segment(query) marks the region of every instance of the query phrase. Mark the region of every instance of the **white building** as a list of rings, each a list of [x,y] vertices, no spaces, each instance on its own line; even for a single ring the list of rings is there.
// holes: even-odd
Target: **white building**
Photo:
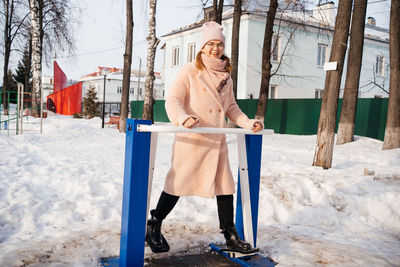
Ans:
[[[122,84],[123,78],[122,69],[98,67],[94,73],[84,76],[79,79],[82,83],[82,95],[84,96],[90,86],[94,86],[96,90],[99,101],[103,102],[103,92],[105,87],[105,103],[121,103]],[[145,84],[145,72],[141,73],[140,77],[138,71],[132,71],[130,82],[129,101],[138,100],[144,100]],[[153,96],[155,100],[164,99],[164,89],[159,72],[154,74],[156,78],[154,81]]]
[[[277,72],[270,80],[270,98],[321,98],[326,74],[323,67],[329,58],[336,14],[333,2],[329,2],[316,7],[311,11],[281,11],[277,13],[274,25],[274,35],[272,47],[275,47],[272,57],[272,72]],[[239,60],[238,71],[238,99],[258,98],[261,79],[261,67],[263,40],[266,21],[266,10],[242,11],[240,30]],[[376,84],[388,89],[389,81],[388,69],[389,63],[389,37],[388,30],[376,27],[373,18],[369,18],[366,25],[362,67],[360,81],[360,97],[388,96]],[[165,43],[162,47],[164,54],[163,76],[167,92],[178,71],[183,64],[193,61],[200,48],[202,20],[174,31],[163,36]],[[232,17],[232,10],[224,13],[223,26],[226,39],[225,53],[229,57],[231,53]],[[347,58],[346,59],[341,86],[343,88],[346,75]]]
[[[43,75],[42,78],[42,103],[46,103],[47,101],[47,96],[53,93],[54,87],[54,80],[53,76],[45,75]]]

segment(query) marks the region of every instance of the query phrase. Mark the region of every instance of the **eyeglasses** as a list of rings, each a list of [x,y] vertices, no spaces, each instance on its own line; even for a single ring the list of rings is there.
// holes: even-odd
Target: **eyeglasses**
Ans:
[[[216,47],[219,49],[224,49],[225,45],[223,43],[219,43],[209,42],[205,44],[207,45],[206,46],[211,49],[214,49]]]

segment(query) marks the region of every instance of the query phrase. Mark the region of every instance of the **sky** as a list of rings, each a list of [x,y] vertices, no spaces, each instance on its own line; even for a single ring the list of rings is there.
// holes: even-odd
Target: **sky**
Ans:
[[[68,55],[58,52],[55,59],[68,77],[75,80],[84,75],[94,72],[97,66],[123,68],[123,61],[125,34],[125,0],[72,0],[75,6],[79,6],[82,10],[79,17],[80,23],[74,27],[75,39],[75,56]],[[201,18],[201,5],[199,0],[158,0],[157,5],[157,28],[156,33],[161,40],[157,50],[156,58],[155,71],[160,71],[162,66],[161,52],[162,36],[182,26],[190,24]],[[142,60],[142,71],[146,69],[145,62],[146,58],[147,10],[146,1],[134,1],[134,42],[132,64],[132,69],[139,69],[140,57]],[[389,0],[374,0],[369,3],[367,15],[377,18],[377,26],[388,27],[388,11]],[[53,58],[48,60],[49,64],[43,63],[43,75],[53,75]],[[15,69],[20,58],[19,54],[13,52],[9,68]],[[0,75],[1,77],[3,68],[1,66]],[[0,60],[4,60],[1,55]]]
[[[76,40],[77,49],[75,59],[68,56],[56,59],[60,66],[64,71],[68,78],[76,79],[82,76],[95,71],[97,66],[113,67],[122,68],[124,51],[126,14],[125,13],[125,1],[119,0],[101,0],[97,1],[85,0],[78,3],[82,7],[81,25],[77,27],[76,32],[77,39]],[[156,33],[158,38],[174,29],[191,23],[196,20],[201,12],[200,2],[195,0],[184,1],[176,0],[159,0],[157,3],[156,20],[157,26]],[[134,42],[132,62],[132,69],[139,69],[139,58],[142,58],[142,71],[145,71],[145,62],[147,54],[146,48],[147,44],[146,38],[147,34],[147,11],[148,7],[144,5],[143,1],[134,1]],[[160,72],[161,66],[161,60],[157,56],[155,70]],[[52,66],[45,68],[44,73],[52,74]],[[162,40],[157,48],[157,54],[161,55]]]

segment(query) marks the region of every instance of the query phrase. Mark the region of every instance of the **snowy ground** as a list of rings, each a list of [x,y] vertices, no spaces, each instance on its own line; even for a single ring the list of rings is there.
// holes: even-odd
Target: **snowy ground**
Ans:
[[[15,136],[0,135],[0,266],[98,266],[100,257],[118,256],[119,244],[125,136],[112,128],[100,129],[101,122],[98,118],[90,120],[76,119],[51,113],[44,121],[43,134],[31,133]],[[315,146],[316,136],[275,135],[264,137],[258,237],[258,245],[263,255],[268,255],[281,266],[400,266],[400,150],[381,151],[382,141],[360,137],[353,143],[335,147],[332,169],[326,170],[311,166]],[[163,230],[172,248],[169,253],[155,255],[146,247],[145,258],[166,257],[173,255],[197,253],[207,250],[211,241],[223,241],[223,236],[219,233],[215,200],[195,197],[180,198],[176,207],[164,223]],[[161,134],[159,140],[151,206],[154,207],[163,186],[164,177],[169,167],[173,134]],[[237,168],[237,150],[234,136],[227,135],[232,170]]]

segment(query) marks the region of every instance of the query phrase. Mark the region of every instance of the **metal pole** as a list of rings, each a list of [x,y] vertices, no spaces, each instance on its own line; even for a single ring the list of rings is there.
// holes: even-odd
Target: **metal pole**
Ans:
[[[102,117],[102,128],[104,128],[105,112],[105,97],[106,81],[106,75],[104,75],[104,79],[103,94],[103,103],[102,112],[103,116]]]
[[[8,128],[7,126],[8,131],[7,133],[9,137],[10,132],[9,134],[10,130],[10,91],[6,91],[9,93],[7,93],[8,97],[6,98],[8,98],[7,102],[7,106],[8,122]]]
[[[138,133],[136,127],[138,123],[151,125],[151,121],[147,120],[135,120],[127,119],[124,174],[121,226],[120,252],[119,267],[139,266],[143,266],[144,262],[145,241],[147,201],[148,197],[148,180],[150,171],[150,155],[151,133]]]
[[[42,133],[42,128],[43,128],[42,124],[43,112],[42,95],[42,91],[43,85],[41,82],[39,91],[40,99],[39,97],[40,111],[40,133]]]
[[[139,71],[138,84],[137,95],[137,99],[135,100],[139,100],[140,85],[141,71],[141,59],[139,56]]]
[[[20,112],[20,97],[21,91],[20,93],[21,89],[20,91],[21,87],[20,89],[20,83],[18,83],[17,86],[17,115],[16,122],[17,120],[16,125],[16,134],[17,136],[19,132],[19,128]]]
[[[4,100],[2,98],[3,92],[1,88],[0,93],[0,130],[1,132],[1,127],[2,127],[1,122],[1,118],[2,108],[1,110],[2,106],[4,109],[3,104],[2,100]]]
[[[22,135],[23,131],[23,125],[24,109],[24,85],[21,85],[21,92],[22,90],[21,99],[21,105],[22,111],[21,122],[21,126],[20,131]]]

